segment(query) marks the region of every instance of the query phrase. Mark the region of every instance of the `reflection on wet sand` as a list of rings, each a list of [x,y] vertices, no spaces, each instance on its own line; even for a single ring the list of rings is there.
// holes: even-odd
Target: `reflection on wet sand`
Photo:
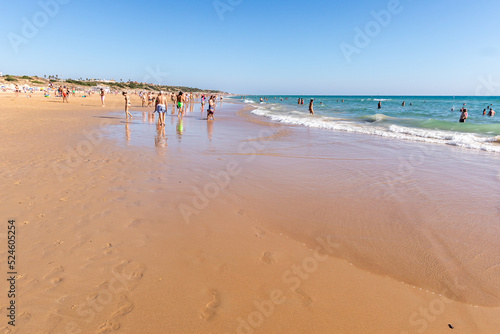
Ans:
[[[176,128],[177,137],[180,143],[181,141],[182,135],[184,131],[183,121],[182,117],[180,118],[179,118],[177,123]]]
[[[125,135],[127,143],[129,144],[129,142],[131,138],[131,132],[129,123],[127,122],[125,125]]]
[[[168,147],[167,140],[165,133],[165,126],[163,125],[157,125],[157,130],[155,138],[155,147],[160,148]]]
[[[212,121],[207,121],[207,129],[208,137],[210,142],[212,141],[213,131],[213,126],[214,122]]]

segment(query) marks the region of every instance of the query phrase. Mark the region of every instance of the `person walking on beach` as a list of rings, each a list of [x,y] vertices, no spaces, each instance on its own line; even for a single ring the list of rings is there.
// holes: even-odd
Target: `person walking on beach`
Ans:
[[[185,98],[182,91],[181,90],[177,96],[177,100],[178,116],[181,115],[183,115],[183,108],[185,100]]]
[[[63,99],[63,103],[65,102],[69,103],[68,98],[68,92],[65,87],[61,90],[61,92]]]
[[[466,108],[463,108],[459,121],[460,122],[464,123],[468,117],[468,112]]]
[[[165,125],[165,114],[167,111],[167,99],[163,92],[164,91],[160,91],[157,98],[156,99],[155,108],[155,112],[158,112],[159,116],[158,121],[158,125]]]
[[[153,100],[152,93],[150,92],[148,92],[148,103],[147,107],[148,107],[152,106],[153,102]]]
[[[215,100],[213,96],[211,96],[209,100],[209,107],[207,111],[207,120],[215,120],[214,116],[215,106]]]
[[[309,111],[311,115],[314,115],[313,103],[314,101],[312,98],[310,101],[309,107]]]
[[[125,91],[121,94],[124,96],[125,100],[125,110],[127,120],[129,116],[131,119],[132,117],[132,116],[130,112],[129,113],[130,103],[130,98],[128,94]]]
[[[101,101],[102,107],[105,107],[105,93],[104,89],[101,88],[100,91]]]

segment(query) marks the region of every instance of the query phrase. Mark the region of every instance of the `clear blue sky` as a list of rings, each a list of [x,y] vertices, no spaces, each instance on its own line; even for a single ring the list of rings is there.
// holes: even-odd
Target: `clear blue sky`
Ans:
[[[248,94],[307,94],[474,95],[482,77],[486,79],[490,76],[498,83],[493,95],[500,95],[500,2],[489,0],[470,1],[462,0],[401,0],[396,13],[382,25],[371,25],[373,32],[368,45],[354,43],[356,26],[363,30],[375,20],[371,13],[389,9],[389,1],[370,0],[306,1],[291,0],[283,1],[240,0],[128,1],[25,0],[21,1],[3,1],[0,16],[0,71],[5,74],[30,75],[58,74],[65,78],[94,77],[155,82],[165,84],[194,86]],[[358,48],[348,62],[340,46],[348,44]],[[57,2],[59,8],[52,11],[43,9],[39,3]],[[39,25],[35,33],[23,29],[27,22]],[[493,93],[483,88],[482,94]],[[213,3],[220,4],[219,13]]]

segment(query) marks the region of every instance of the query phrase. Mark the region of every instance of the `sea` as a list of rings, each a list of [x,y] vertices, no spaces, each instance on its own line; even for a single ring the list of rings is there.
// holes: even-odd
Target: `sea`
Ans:
[[[256,107],[252,112],[256,115],[266,117],[274,121],[287,124],[338,131],[366,134],[404,140],[450,145],[476,150],[500,153],[500,114],[490,117],[482,113],[488,106],[494,110],[500,106],[500,97],[452,96],[288,96],[269,95],[265,96],[234,96],[230,98]],[[469,117],[465,123],[459,123],[460,109],[465,106],[468,110]],[[308,109],[310,99],[314,99],[314,115],[310,115]],[[297,104],[299,97],[304,99],[304,105]],[[380,100],[382,109],[377,109]],[[259,102],[262,97],[265,102]]]

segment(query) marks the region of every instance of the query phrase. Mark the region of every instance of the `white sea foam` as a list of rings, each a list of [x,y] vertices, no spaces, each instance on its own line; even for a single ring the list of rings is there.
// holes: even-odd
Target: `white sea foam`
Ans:
[[[340,131],[381,136],[382,137],[422,142],[451,145],[466,148],[500,153],[499,136],[495,137],[483,137],[475,134],[429,129],[423,129],[406,127],[393,124],[386,126],[377,124],[377,121],[389,118],[382,114],[373,115],[372,122],[359,122],[325,116],[305,116],[304,112],[279,110],[279,107],[267,108],[261,106],[252,111],[253,114],[270,118],[271,120],[287,124],[296,125]]]

